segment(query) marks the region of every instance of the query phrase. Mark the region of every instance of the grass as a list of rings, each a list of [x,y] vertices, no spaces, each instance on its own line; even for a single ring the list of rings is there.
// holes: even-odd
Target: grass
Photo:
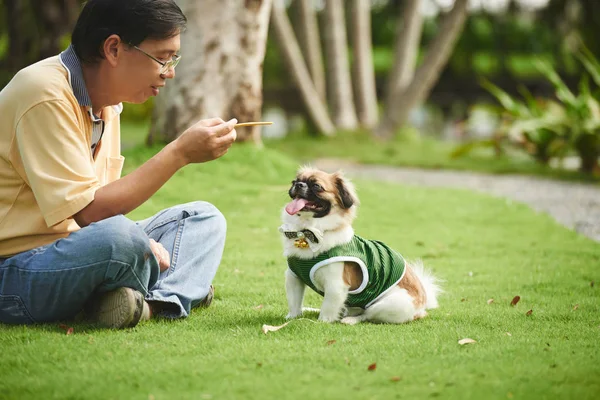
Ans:
[[[600,245],[558,225],[549,216],[537,214],[526,206],[466,191],[409,187],[356,181],[362,205],[355,228],[361,236],[383,240],[409,258],[421,257],[445,282],[439,308],[422,321],[401,325],[362,324],[354,327],[317,323],[313,314],[266,335],[261,332],[262,324],[282,325],[287,309],[283,284],[284,263],[277,231],[280,207],[287,201],[286,191],[298,163],[282,152],[239,145],[218,161],[184,168],[148,202],[130,215],[137,220],[174,204],[203,199],[216,204],[228,219],[228,237],[223,261],[216,278],[216,298],[210,309],[194,311],[186,321],[151,321],[127,331],[107,331],[75,323],[74,334],[68,335],[56,324],[10,327],[0,325],[0,399],[249,399],[346,398],[371,399],[416,398],[478,399],[595,398],[600,391],[600,291],[591,282],[600,282]],[[126,173],[151,156],[158,148],[126,150]],[[320,297],[308,292],[305,305],[319,307]],[[457,341],[466,337],[478,341],[461,347]],[[508,304],[516,294],[522,299],[514,308]],[[376,370],[367,370],[375,362]]]

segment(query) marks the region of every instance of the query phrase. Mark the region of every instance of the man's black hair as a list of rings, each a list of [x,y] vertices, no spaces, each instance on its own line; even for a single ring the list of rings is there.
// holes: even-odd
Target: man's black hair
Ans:
[[[104,57],[102,47],[104,42],[111,34],[118,34],[124,42],[134,45],[138,45],[146,39],[162,40],[175,36],[184,30],[187,21],[182,11],[174,0],[88,0],[84,6],[72,33],[72,44],[79,59],[86,63],[95,63]]]

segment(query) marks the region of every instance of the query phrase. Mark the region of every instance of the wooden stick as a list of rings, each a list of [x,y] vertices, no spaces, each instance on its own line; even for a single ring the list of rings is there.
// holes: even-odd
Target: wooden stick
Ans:
[[[239,123],[235,125],[235,128],[242,127],[252,126],[265,125],[271,125],[274,123],[272,122],[245,122],[243,123]]]

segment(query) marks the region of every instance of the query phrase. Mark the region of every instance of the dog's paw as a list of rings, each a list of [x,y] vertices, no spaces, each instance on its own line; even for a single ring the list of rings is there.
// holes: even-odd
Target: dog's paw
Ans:
[[[319,321],[327,323],[333,323],[339,320],[339,318],[331,316],[325,316],[321,314],[318,318]]]
[[[294,319],[302,316],[302,313],[291,313],[291,312],[286,315],[285,319],[288,320]]]
[[[354,325],[359,323],[362,319],[360,317],[352,316],[351,316],[343,318],[340,322],[348,325]]]
[[[316,313],[320,313],[320,309],[316,308],[308,307],[303,307],[302,310],[304,312]]]

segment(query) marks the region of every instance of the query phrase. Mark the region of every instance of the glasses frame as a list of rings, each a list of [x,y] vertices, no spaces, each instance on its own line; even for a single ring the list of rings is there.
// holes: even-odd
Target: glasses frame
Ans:
[[[164,62],[159,60],[137,46],[129,43],[128,44],[148,57],[156,62],[161,65],[160,75],[163,75],[169,72],[171,68],[175,69],[181,59],[181,55],[175,54],[173,56],[170,60]]]

